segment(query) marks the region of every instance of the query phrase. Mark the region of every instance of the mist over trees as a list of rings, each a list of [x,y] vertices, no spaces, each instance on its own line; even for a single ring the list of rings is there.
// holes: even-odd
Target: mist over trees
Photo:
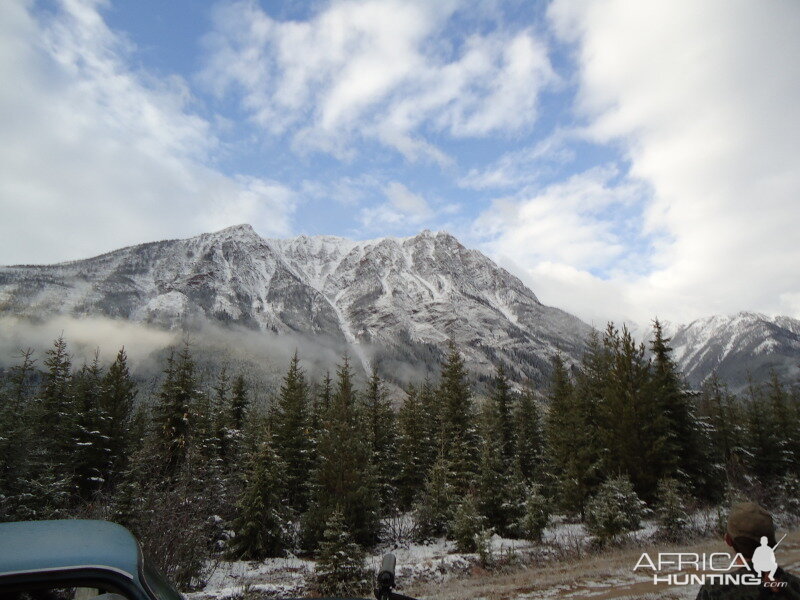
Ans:
[[[465,551],[478,551],[490,532],[538,541],[551,513],[583,519],[597,539],[610,539],[637,525],[645,506],[654,510],[668,535],[677,535],[681,503],[717,504],[737,493],[765,502],[788,502],[800,486],[800,392],[776,376],[765,386],[752,385],[745,396],[735,397],[713,376],[699,392],[687,391],[659,322],[655,321],[649,345],[637,344],[628,331],[610,326],[592,338],[580,364],[570,366],[554,355],[551,381],[547,389],[516,388],[500,367],[485,398],[474,395],[458,346],[451,340],[438,378],[410,385],[401,398],[391,398],[377,374],[357,382],[346,356],[334,372],[317,381],[309,379],[296,352],[268,406],[253,403],[254,390],[245,376],[222,367],[213,376],[198,372],[188,342],[166,355],[158,386],[149,394],[131,377],[124,348],[106,365],[97,356],[88,364],[73,364],[66,339],[59,338],[40,358],[26,350],[0,380],[0,520],[82,517],[107,518],[129,526],[161,568],[187,589],[202,582],[209,556],[253,560],[295,553],[322,558],[319,589],[337,590],[337,572],[363,576],[359,566],[363,551],[390,537],[386,520],[404,513],[414,520],[413,536],[420,541],[445,535]],[[615,499],[625,498],[625,515],[614,505]]]

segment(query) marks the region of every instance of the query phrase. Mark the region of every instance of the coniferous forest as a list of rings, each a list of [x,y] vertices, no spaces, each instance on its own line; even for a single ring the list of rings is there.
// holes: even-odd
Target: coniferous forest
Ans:
[[[336,594],[343,578],[360,579],[363,552],[393,535],[386,523],[403,514],[416,541],[447,537],[463,552],[481,552],[488,533],[538,541],[551,513],[582,520],[597,539],[606,542],[637,526],[645,511],[660,515],[666,534],[678,534],[685,506],[718,505],[740,493],[773,506],[796,497],[800,472],[800,405],[797,386],[777,379],[735,397],[713,376],[700,391],[687,390],[671,356],[669,342],[656,320],[648,344],[637,343],[626,329],[608,328],[590,339],[581,364],[570,366],[554,355],[551,381],[547,389],[519,389],[499,368],[487,394],[475,395],[457,344],[450,342],[437,380],[420,381],[392,399],[377,374],[358,382],[346,356],[333,374],[311,382],[296,354],[267,406],[253,403],[254,391],[245,376],[222,368],[210,379],[199,374],[188,342],[167,355],[156,391],[145,395],[130,371],[124,348],[109,363],[73,364],[67,340],[60,338],[39,357],[28,349],[3,376],[0,400],[0,520],[88,517],[115,520],[131,529],[159,566],[186,589],[201,582],[210,562],[221,559],[259,560],[293,553],[318,558],[318,585]]]

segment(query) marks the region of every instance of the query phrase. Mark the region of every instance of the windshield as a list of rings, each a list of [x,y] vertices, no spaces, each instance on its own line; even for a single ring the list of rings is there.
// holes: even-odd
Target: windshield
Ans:
[[[160,600],[184,600],[183,596],[179,593],[167,579],[151,564],[147,560],[143,561],[142,576],[145,584],[149,591],[153,594]]]

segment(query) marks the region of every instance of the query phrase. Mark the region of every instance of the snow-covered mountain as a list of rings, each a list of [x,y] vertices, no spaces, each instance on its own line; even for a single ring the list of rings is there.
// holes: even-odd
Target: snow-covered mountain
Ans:
[[[714,316],[694,321],[689,324],[676,327],[670,332],[676,360],[690,384],[698,385],[714,371],[735,390],[747,385],[749,375],[756,382],[767,380],[771,369],[775,369],[784,379],[796,381],[800,368],[800,320],[784,316],[773,317],[751,312],[742,312],[731,316]]]
[[[471,368],[487,374],[497,362],[506,363],[515,379],[541,379],[549,371],[549,357],[557,351],[577,361],[590,327],[571,314],[541,304],[533,292],[518,279],[476,250],[467,249],[449,233],[425,231],[413,237],[355,241],[329,236],[263,239],[247,224],[183,240],[170,240],[133,246],[85,260],[42,266],[0,267],[0,313],[37,318],[65,314],[78,317],[98,315],[173,328],[201,329],[209,321],[253,330],[332,341],[350,350],[366,367],[374,363],[379,370],[392,375],[435,361],[450,336],[461,346]]]

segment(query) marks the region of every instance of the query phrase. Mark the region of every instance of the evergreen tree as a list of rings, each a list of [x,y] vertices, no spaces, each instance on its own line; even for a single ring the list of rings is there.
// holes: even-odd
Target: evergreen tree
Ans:
[[[331,597],[360,597],[370,592],[371,575],[364,566],[364,552],[349,533],[345,517],[341,509],[336,506],[328,517],[320,547],[319,557],[316,565],[314,582],[317,593],[322,596]]]
[[[744,415],[736,399],[720,381],[715,371],[703,385],[700,407],[700,414],[709,421],[712,455],[712,459],[726,473],[728,481],[738,485],[743,485],[745,476],[744,472],[747,459],[744,444]]]
[[[426,467],[425,462],[428,440],[426,440],[426,424],[422,415],[422,407],[417,389],[410,385],[405,402],[401,406],[398,416],[398,456],[399,468],[398,491],[399,506],[403,510],[408,510],[413,504],[414,500],[423,487],[425,479]]]
[[[690,525],[687,515],[687,498],[682,485],[678,480],[666,478],[660,481],[658,488],[658,500],[657,513],[659,528],[659,534],[668,540],[674,542],[681,541],[686,534]]]
[[[538,486],[533,486],[530,491],[525,504],[525,512],[520,527],[523,538],[534,542],[541,542],[543,533],[549,521],[550,513],[550,503],[546,497],[540,493]]]
[[[31,349],[20,352],[21,362],[10,369],[0,396],[0,521],[23,520],[30,518],[36,508],[31,505],[37,501],[29,492],[33,475],[30,457],[33,444],[31,425],[36,415],[32,414],[34,386],[32,380],[35,369],[35,360]]]
[[[777,471],[792,473],[797,473],[800,466],[800,424],[797,417],[797,405],[793,406],[792,399],[789,393],[779,379],[776,373],[774,369],[770,373],[770,378],[766,386],[766,403],[768,407],[768,419],[773,430],[775,439],[776,449],[780,456],[780,462],[775,466]]]
[[[496,375],[493,380],[493,386],[489,400],[488,423],[488,434],[494,438],[499,446],[503,463],[506,468],[510,468],[515,454],[516,433],[513,420],[514,402],[508,378],[504,367],[501,363],[497,368]]]
[[[776,430],[771,404],[760,389],[751,381],[748,390],[748,399],[746,413],[746,448],[749,469],[763,486],[770,486],[776,483],[785,472],[783,468],[785,459],[784,446],[778,437],[780,430]]]
[[[623,328],[621,334],[610,324],[603,341],[611,360],[601,405],[602,432],[604,445],[607,450],[605,468],[607,473],[627,473],[638,493],[649,501],[655,499],[657,481],[666,471],[666,463],[673,460],[674,449],[669,448],[664,409],[650,379],[650,367],[645,357],[644,345],[637,345],[627,328]]]
[[[318,448],[318,463],[311,479],[311,503],[303,519],[303,534],[304,546],[310,550],[316,549],[332,512],[338,507],[342,510],[347,527],[357,542],[364,546],[372,546],[377,540],[379,525],[379,508],[371,463],[370,448],[364,432],[362,417],[358,410],[349,362],[346,356],[337,373],[337,384],[325,420],[325,424]]]
[[[445,456],[440,454],[430,471],[425,481],[424,489],[415,508],[417,527],[417,532],[419,539],[424,540],[448,534],[449,525],[452,519],[457,502],[457,495],[452,482],[454,475]]]
[[[102,381],[99,402],[102,415],[100,430],[106,445],[107,459],[102,469],[102,478],[104,482],[104,489],[112,489],[122,473],[127,469],[127,461],[135,441],[129,434],[131,427],[130,419],[132,414],[134,401],[137,395],[136,385],[131,376],[127,362],[127,355],[123,346],[118,352],[113,363],[109,367]]]
[[[680,374],[672,358],[672,349],[669,345],[670,339],[665,336],[660,322],[656,319],[653,324],[653,337],[651,341],[652,363],[652,374],[649,393],[653,395],[659,413],[657,426],[664,426],[665,432],[655,431],[654,436],[659,444],[663,438],[663,456],[658,459],[661,465],[652,465],[664,476],[692,481],[696,490],[707,496],[710,487],[716,487],[711,479],[716,480],[716,474],[708,473],[709,458],[706,453],[707,447],[702,441],[704,430],[702,422],[696,416],[690,395],[684,392]]]
[[[587,530],[601,542],[612,541],[622,534],[637,529],[640,525],[644,513],[645,505],[638,497],[628,477],[618,476],[609,479],[598,487],[597,492],[587,504],[586,513],[586,522]]]
[[[71,501],[72,462],[76,446],[76,412],[72,381],[72,364],[63,335],[55,341],[53,347],[47,350],[44,365],[46,369],[42,375],[42,384],[34,415],[34,437],[38,441],[31,454],[35,472],[30,482],[29,493],[38,499],[36,518],[61,515]]]
[[[376,489],[381,502],[382,513],[387,514],[397,506],[397,482],[399,466],[397,459],[397,453],[396,416],[387,398],[381,380],[374,370],[367,383],[367,388],[364,397],[364,410],[375,478]]]
[[[309,392],[303,371],[300,367],[297,352],[295,352],[285,376],[271,416],[273,436],[276,451],[285,464],[289,506],[300,513],[307,507],[307,483],[311,464],[311,426],[309,412]]]
[[[419,417],[422,429],[421,446],[421,465],[423,478],[427,475],[437,459],[441,448],[442,414],[442,402],[435,385],[426,377],[419,391],[420,409],[421,411]]]
[[[476,500],[472,494],[467,494],[459,505],[455,511],[450,531],[452,538],[456,544],[456,549],[458,552],[467,553],[477,552],[486,526],[485,518],[479,512]]]
[[[583,514],[584,505],[596,482],[600,452],[596,438],[597,427],[594,391],[595,386],[594,371],[586,368],[581,375],[581,384],[578,390],[575,389],[561,357],[557,355],[553,357],[553,369],[549,395],[549,408],[546,421],[547,457],[549,469],[552,474],[559,504],[567,511]],[[600,352],[597,346],[591,346],[584,359],[584,367],[591,367],[598,359],[595,354]]]
[[[192,409],[199,396],[194,372],[195,368],[187,341],[175,360],[174,352],[169,355],[164,373],[164,379],[155,410],[155,417],[158,430],[156,443],[159,460],[163,473],[168,476],[176,474],[181,467],[186,464],[189,452],[193,425]]]
[[[240,374],[234,379],[231,392],[230,411],[228,422],[228,433],[227,454],[229,458],[229,462],[236,463],[240,462],[243,451],[244,439],[245,419],[250,405],[249,394],[244,375]]]
[[[471,395],[463,359],[453,340],[449,341],[448,354],[442,369],[439,390],[441,406],[441,436],[439,443],[443,445],[445,456],[454,475],[454,484],[458,492],[465,493],[471,486],[475,478],[478,454],[478,441]]]
[[[516,461],[524,481],[529,484],[543,481],[544,476],[542,472],[543,454],[543,435],[540,415],[532,391],[529,387],[521,394],[515,414],[516,432]]]
[[[231,543],[230,553],[232,557],[245,560],[262,560],[266,558],[283,556],[289,546],[288,516],[286,506],[286,466],[275,451],[269,441],[265,441],[259,453],[252,459],[245,481],[243,492],[236,507],[236,515],[232,525],[235,536]]]
[[[108,463],[108,448],[107,439],[102,432],[104,416],[101,406],[102,384],[103,375],[99,362],[99,352],[96,352],[92,363],[84,366],[73,378],[73,391],[77,412],[76,416],[75,447],[73,458],[73,489],[80,499],[86,500],[90,498],[103,487],[105,474]]]

